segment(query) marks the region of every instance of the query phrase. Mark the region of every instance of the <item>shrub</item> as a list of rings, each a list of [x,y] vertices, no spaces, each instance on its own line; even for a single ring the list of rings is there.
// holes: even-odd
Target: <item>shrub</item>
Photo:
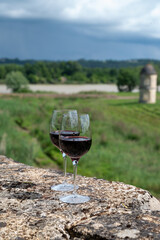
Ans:
[[[137,79],[136,77],[133,73],[126,69],[121,69],[118,74],[117,83],[118,90],[121,92],[130,92],[135,88],[137,83]]]
[[[22,73],[18,71],[13,71],[11,72],[6,75],[6,79],[5,79],[7,87],[8,88],[12,90],[14,92],[19,92],[23,90],[21,89],[26,89],[24,90],[28,89],[28,81]]]

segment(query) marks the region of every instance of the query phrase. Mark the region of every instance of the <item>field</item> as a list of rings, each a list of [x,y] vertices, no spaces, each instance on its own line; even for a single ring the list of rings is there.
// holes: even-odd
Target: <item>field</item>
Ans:
[[[81,158],[78,168],[78,174],[117,181],[122,181],[148,190],[155,196],[160,197],[160,99],[155,105],[138,104],[138,99],[136,94],[122,95],[118,94],[114,94],[117,98],[109,99],[100,94],[98,97],[83,97],[77,96],[65,98],[62,96],[56,98],[44,96],[40,97],[32,96],[28,97],[24,95],[15,96],[5,95],[0,97],[0,153],[12,158],[17,161],[40,167],[61,169],[63,164],[61,155],[57,149],[52,145],[49,136],[49,127],[51,114],[53,109],[69,108],[73,108],[83,112],[90,113],[91,117],[93,142],[90,150],[86,155]],[[72,164],[70,160],[68,162],[68,171],[72,173]]]

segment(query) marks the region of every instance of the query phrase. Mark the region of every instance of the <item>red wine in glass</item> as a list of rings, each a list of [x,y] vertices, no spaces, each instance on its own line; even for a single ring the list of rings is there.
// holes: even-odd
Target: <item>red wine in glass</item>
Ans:
[[[60,131],[57,130],[57,131],[50,132],[50,137],[52,142],[56,147],[60,149],[59,144],[59,137]],[[79,134],[79,132],[73,131],[69,131],[65,130],[61,132],[61,135],[66,136],[78,136]]]
[[[79,160],[80,158],[81,157],[88,152],[90,148],[92,143],[92,139],[88,137],[82,136],[61,136],[61,147],[66,154],[73,160]]]
[[[59,131],[53,131],[55,132],[50,132],[50,138],[53,144],[58,148],[59,148]]]

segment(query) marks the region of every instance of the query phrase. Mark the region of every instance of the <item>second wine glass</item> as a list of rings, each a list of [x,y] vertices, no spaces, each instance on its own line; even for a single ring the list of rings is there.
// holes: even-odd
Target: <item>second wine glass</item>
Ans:
[[[66,173],[67,165],[67,157],[65,153],[60,149],[59,142],[59,136],[61,129],[62,123],[62,119],[64,115],[69,113],[72,114],[77,115],[77,110],[54,110],[52,115],[50,127],[50,138],[53,144],[62,152],[64,167],[64,180],[62,184],[54,185],[50,188],[53,190],[60,191],[70,191],[74,189],[73,184],[71,184],[67,183],[66,178],[67,171]],[[64,131],[63,134],[67,136],[70,136],[74,133],[71,131]]]

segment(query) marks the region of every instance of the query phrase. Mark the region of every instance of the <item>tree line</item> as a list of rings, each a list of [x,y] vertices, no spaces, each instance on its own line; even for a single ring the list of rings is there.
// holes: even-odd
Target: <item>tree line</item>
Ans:
[[[5,81],[6,75],[10,72],[15,71],[19,71],[28,79],[29,83],[53,83],[51,84],[69,83],[114,83],[116,82],[117,74],[117,69],[111,68],[94,68],[84,67],[79,63],[75,61],[59,62],[45,62],[39,61],[32,64],[30,63],[25,63],[24,65],[12,64],[0,65],[0,81],[1,83]]]
[[[141,64],[142,62],[141,60],[140,65],[132,67],[115,68],[103,67],[100,65],[101,67],[87,67],[85,63],[93,63],[94,61],[81,60],[77,61],[68,61],[54,62],[40,61],[26,62],[23,64],[17,64],[13,63],[7,64],[0,64],[0,83],[6,83],[7,79],[7,74],[15,72],[21,73],[21,76],[25,77],[28,83],[35,84],[82,84],[91,83],[89,84],[96,83],[98,84],[103,83],[113,83],[118,85],[120,91],[132,91],[135,86],[139,84],[139,76],[142,68]],[[160,76],[160,64],[157,60],[157,62],[153,64],[159,76]],[[120,87],[122,82],[124,86],[125,85],[129,85],[126,89]],[[95,66],[100,62],[101,61],[95,61]],[[158,78],[158,85],[160,82]],[[20,80],[20,74],[19,77]]]

